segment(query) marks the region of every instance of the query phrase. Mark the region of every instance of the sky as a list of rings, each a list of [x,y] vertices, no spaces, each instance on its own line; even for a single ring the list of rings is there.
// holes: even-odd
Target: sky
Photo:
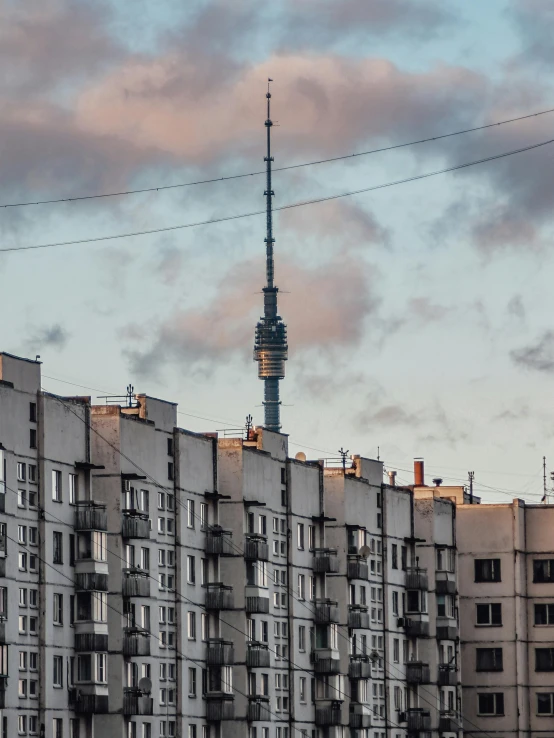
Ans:
[[[137,391],[179,403],[179,425],[197,432],[241,428],[248,413],[261,425],[263,388],[252,355],[254,327],[262,312],[265,255],[263,215],[154,233],[38,249],[23,248],[168,228],[264,210],[264,168],[266,84],[272,78],[273,151],[277,168],[343,156],[341,160],[274,172],[275,207],[351,192],[455,166],[554,139],[554,112],[478,131],[378,153],[348,156],[554,109],[553,66],[554,5],[548,0],[489,0],[485,3],[438,0],[231,0],[156,1],[128,0],[0,0],[0,292],[3,306],[0,350],[42,360],[44,390],[61,394],[122,395],[130,382]],[[516,496],[537,503],[542,495],[542,458],[554,470],[554,417],[551,397],[554,380],[553,207],[553,142],[530,151],[416,181],[275,213],[276,282],[289,337],[287,376],[281,384],[283,432],[289,433],[292,455],[303,450],[309,458],[335,458],[339,449],[383,460],[403,484],[412,481],[412,458],[425,457],[428,477],[461,484],[475,471],[475,490],[487,501],[508,502]],[[71,198],[197,182],[210,178],[218,182],[67,202]]]

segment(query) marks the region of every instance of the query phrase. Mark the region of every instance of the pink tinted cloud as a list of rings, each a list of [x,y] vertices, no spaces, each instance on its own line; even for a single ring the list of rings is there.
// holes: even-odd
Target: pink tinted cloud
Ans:
[[[332,353],[338,348],[358,345],[362,339],[366,317],[378,311],[379,301],[370,278],[369,267],[354,260],[343,259],[312,267],[304,266],[286,259],[281,259],[276,276],[283,293],[280,299],[280,312],[289,326],[289,343],[291,355],[308,350],[321,350]],[[161,363],[187,361],[192,364],[207,365],[238,355],[247,356],[252,348],[255,325],[262,311],[261,295],[252,293],[252,284],[264,284],[263,265],[258,261],[248,261],[235,266],[218,286],[213,297],[200,308],[178,309],[161,324],[147,334],[154,338],[147,352],[131,351],[127,352],[137,373],[150,374]]]

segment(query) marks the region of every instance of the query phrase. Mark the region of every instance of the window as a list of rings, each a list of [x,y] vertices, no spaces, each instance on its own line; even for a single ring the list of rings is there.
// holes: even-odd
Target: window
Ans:
[[[29,538],[29,545],[35,546],[38,545],[38,531],[37,527],[30,526],[28,530]]]
[[[301,703],[307,702],[306,701],[306,678],[304,677],[300,677],[299,680],[299,698]]]
[[[17,503],[19,508],[25,508],[26,506],[26,491],[21,489],[18,489],[17,493],[18,499],[18,503]]]
[[[541,603],[534,605],[534,625],[554,625],[554,603]]]
[[[29,445],[31,449],[36,449],[37,447],[37,433],[36,429],[32,428],[31,428],[29,432]]]
[[[20,571],[27,571],[27,553],[25,552],[20,551],[18,554],[18,566]]]
[[[146,571],[149,571],[150,567],[150,550],[146,547],[141,547],[141,568]]]
[[[165,518],[163,517],[158,517],[158,533],[163,534],[165,533]]]
[[[61,502],[62,500],[62,478],[61,471],[57,470],[52,470],[52,498],[54,501]]]
[[[63,625],[63,594],[54,593],[53,598],[53,623],[56,625]]]
[[[315,526],[313,525],[309,525],[308,528],[308,547],[310,551],[314,550],[315,548]]]
[[[27,630],[27,616],[21,615],[19,617],[19,633],[22,634],[26,634]]]
[[[168,479],[170,480],[174,480],[174,466],[173,462],[168,462]]]
[[[399,595],[398,591],[393,591],[392,594],[392,612],[394,616],[398,616],[399,614]]]
[[[26,698],[27,696],[27,680],[21,678],[18,682],[18,696],[21,698]]]
[[[391,549],[391,564],[393,569],[398,569],[398,545],[396,544],[392,544]]]
[[[476,624],[479,625],[498,626],[502,625],[502,607],[500,603],[489,603],[485,604],[476,604]]]
[[[402,570],[407,570],[408,554],[407,547],[405,546],[401,546],[401,564]]]
[[[535,559],[533,562],[533,582],[539,583],[554,582],[554,559]]]
[[[189,724],[188,727],[188,738],[197,738],[197,728],[196,724]]]
[[[302,523],[298,523],[297,526],[297,541],[298,549],[300,550],[304,550],[304,524]]]
[[[475,582],[501,582],[501,563],[500,559],[476,559],[474,563],[475,569]]]
[[[27,734],[27,716],[25,715],[19,715],[18,718],[18,733],[21,734]]]
[[[267,518],[264,514],[259,516],[258,524],[259,534],[265,536],[267,535]]]
[[[188,555],[187,558],[187,579],[188,583],[194,584],[196,580],[195,577],[195,557]]]
[[[37,466],[33,464],[29,464],[28,467],[28,481],[31,483],[36,483],[37,481]]]
[[[63,564],[63,543],[62,532],[54,531],[53,534],[53,564]]]
[[[554,693],[537,693],[537,715],[552,715],[554,712],[553,706],[554,700]]]
[[[30,402],[29,405],[29,421],[32,422],[37,422],[37,404],[34,402]]]
[[[535,669],[537,672],[554,671],[554,648],[535,648]]]
[[[78,494],[78,478],[76,474],[70,472],[69,476],[68,495],[70,504],[74,504],[77,502]]]
[[[172,457],[174,453],[174,449],[173,438],[169,437],[167,439],[167,455]]]
[[[17,466],[17,480],[20,481],[26,481],[26,464],[18,461]]]
[[[502,648],[476,648],[476,671],[503,671],[503,655]]]
[[[32,608],[37,608],[38,606],[38,590],[36,589],[30,589],[29,592],[29,606]]]
[[[163,492],[158,492],[158,509],[161,510],[165,510],[165,493]]]
[[[208,503],[200,503],[200,526],[202,530],[207,529],[208,525]]]
[[[187,634],[189,640],[196,640],[196,613],[190,610],[187,614]]]
[[[18,542],[21,544],[25,545],[27,541],[27,527],[22,525],[18,525]]]
[[[189,697],[197,697],[197,685],[196,672],[196,668],[190,666],[188,671],[189,677]]]
[[[53,686],[59,688],[63,687],[63,660],[61,656],[53,656]]]
[[[38,634],[37,633],[38,618],[36,617],[29,617],[29,634],[34,635]]]
[[[504,697],[503,693],[478,693],[478,715],[504,715]]]
[[[63,738],[63,718],[53,718],[53,730],[52,734],[53,738]]]
[[[393,660],[395,663],[399,663],[400,659],[400,640],[395,638],[393,641]]]
[[[298,578],[298,597],[301,601],[305,599],[305,575],[299,573]]]
[[[38,652],[30,652],[29,655],[29,667],[30,671],[37,671],[38,669]]]

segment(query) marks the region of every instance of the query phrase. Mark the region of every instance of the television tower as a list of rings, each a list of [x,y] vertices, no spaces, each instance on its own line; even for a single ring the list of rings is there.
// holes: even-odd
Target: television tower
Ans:
[[[264,426],[271,431],[280,432],[280,405],[279,382],[285,377],[285,362],[288,357],[287,332],[286,326],[277,312],[277,302],[278,288],[274,284],[274,245],[272,215],[272,198],[274,194],[272,183],[271,129],[273,125],[270,115],[270,104],[271,96],[269,83],[273,80],[269,79],[267,95],[267,117],[265,124],[267,135],[266,176],[266,188],[264,194],[266,198],[266,285],[263,289],[264,301],[264,315],[257,324],[255,331],[254,360],[258,362],[258,378],[264,381]]]

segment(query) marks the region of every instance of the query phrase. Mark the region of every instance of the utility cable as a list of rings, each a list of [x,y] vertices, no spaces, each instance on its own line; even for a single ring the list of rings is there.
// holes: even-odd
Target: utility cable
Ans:
[[[360,152],[329,158],[274,168],[272,172],[284,171],[359,157],[388,151],[439,140],[464,134],[483,130],[523,120],[548,114],[554,112],[554,108],[497,122],[426,138]],[[34,205],[55,204],[147,193],[232,180],[265,174],[265,169],[252,172],[170,185],[166,185],[82,196],[22,202],[0,204],[0,208],[14,208]]]
[[[494,155],[433,171],[368,187],[314,199],[301,201],[273,208],[274,212],[288,210],[309,205],[332,201],[339,199],[408,183],[459,170],[480,164],[494,161],[514,155],[536,149],[553,143],[554,139],[545,141],[499,154]],[[17,246],[0,249],[0,253],[4,253],[53,248],[63,246],[78,245],[116,240],[123,238],[157,234],[236,220],[266,214],[264,209],[251,212],[215,218],[184,224],[113,235],[99,236],[98,237],[24,246]]]

